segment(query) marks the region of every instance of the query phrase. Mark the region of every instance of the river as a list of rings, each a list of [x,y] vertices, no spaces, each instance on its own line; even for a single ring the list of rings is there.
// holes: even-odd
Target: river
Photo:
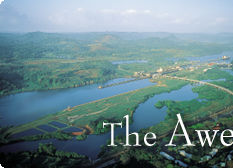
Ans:
[[[69,106],[74,106],[89,102],[100,99],[112,96],[130,91],[137,89],[143,88],[154,84],[147,79],[142,80],[136,81],[102,89],[98,89],[98,85],[96,84],[77,88],[61,89],[56,90],[40,91],[20,93],[0,98],[0,126],[14,125],[14,126],[26,123],[35,120],[48,114],[54,113],[65,109]],[[118,78],[120,79],[115,79],[107,82],[106,85],[114,82],[118,83],[129,79],[122,78]]]
[[[0,98],[0,126],[15,125],[23,124],[37,119],[46,115],[60,111],[70,106],[74,106],[118,94],[153,85],[147,78],[143,80],[136,81],[115,86],[99,89],[97,84],[76,88],[54,90],[44,91],[40,91],[21,93]],[[138,131],[143,128],[146,128],[159,123],[165,119],[167,108],[158,109],[153,105],[160,100],[173,100],[178,101],[191,100],[197,98],[197,94],[192,92],[192,85],[186,85],[180,89],[167,93],[163,93],[155,96],[140,104],[133,115],[133,122],[130,126],[130,131]],[[22,142],[1,147],[0,152],[13,152],[29,150],[35,150],[38,146],[39,143],[45,143],[52,142],[58,150],[62,150],[70,152],[76,152],[80,154],[86,155],[94,160],[100,151],[102,145],[105,145],[110,138],[110,132],[107,133],[100,135],[90,135],[83,141],[77,141],[75,138],[68,141],[61,141],[53,139],[29,142]],[[103,85],[111,84],[117,82],[121,82],[129,79],[120,78],[109,81]],[[125,128],[117,128],[115,131],[115,136],[125,133]],[[202,61],[209,59],[219,58],[222,54],[209,57],[204,57]],[[226,55],[232,56],[232,53],[226,53]],[[123,62],[115,62],[115,64],[120,64]],[[196,60],[200,58],[192,58]],[[232,73],[232,71],[228,70]]]
[[[35,119],[43,115],[48,114],[47,109],[45,113],[43,111],[46,107],[39,108],[42,114],[38,115],[36,107],[42,107],[38,104],[35,108],[36,96],[37,93],[38,97],[38,101],[43,102],[46,98],[49,109],[52,105],[47,101],[52,101],[52,104],[55,105],[54,109],[62,109],[68,105],[75,105],[75,100],[79,104],[105,97],[136,89],[145,87],[145,86],[154,85],[147,80],[142,80],[124,84],[121,85],[103,89],[97,89],[97,85],[94,85],[85,87],[62,90],[42,92],[22,93],[2,98],[1,103],[5,103],[5,108],[13,115],[15,109],[10,106],[14,104],[11,100],[15,100],[16,106],[18,106],[21,99],[20,95],[24,101],[29,101],[28,106],[32,107],[23,106],[29,113],[29,109],[31,109],[30,119],[27,118],[28,113],[23,112],[20,108],[18,116],[20,116],[23,121],[17,121],[17,118],[9,116],[5,122],[5,126],[7,122],[12,123],[16,122],[15,124],[23,123],[27,120]],[[166,107],[161,109],[157,109],[154,105],[157,101],[162,100],[174,100],[178,101],[191,100],[198,97],[197,94],[192,92],[192,85],[187,85],[178,90],[175,90],[169,93],[163,93],[155,96],[140,104],[136,110],[133,116],[133,122],[130,126],[130,131],[139,131],[140,129],[149,127],[153,125],[157,124],[165,119],[166,115]],[[13,152],[29,150],[35,150],[38,146],[39,143],[46,143],[50,142],[54,144],[57,149],[69,152],[76,152],[80,154],[86,155],[92,159],[96,159],[98,154],[101,150],[101,146],[106,144],[107,140],[110,139],[110,132],[100,135],[90,135],[83,141],[77,141],[75,138],[71,140],[65,141],[61,141],[53,139],[47,140],[36,141],[28,142],[22,142],[14,144],[4,146],[0,148],[0,152]],[[124,134],[126,128],[117,128],[115,131],[115,136],[120,134]],[[67,103],[65,98],[69,98],[69,95],[76,98],[74,99],[76,100],[68,99],[72,102]],[[30,99],[31,95],[35,99]],[[83,101],[83,95],[85,98]],[[31,100],[34,103],[30,103]],[[58,104],[60,103],[64,105]],[[8,114],[4,116],[8,116]]]

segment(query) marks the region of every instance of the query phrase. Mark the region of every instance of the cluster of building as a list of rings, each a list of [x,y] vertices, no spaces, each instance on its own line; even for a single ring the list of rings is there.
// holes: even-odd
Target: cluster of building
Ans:
[[[223,68],[232,68],[233,65],[230,63],[218,63],[217,66]]]
[[[228,56],[222,56],[222,60],[227,60],[231,58]]]
[[[211,148],[213,149],[205,154],[207,155],[202,156],[200,159],[199,163],[203,163],[208,162],[216,157],[218,157],[217,154],[222,151],[225,147],[224,146],[216,145],[215,148]],[[213,168],[226,167],[228,167],[229,162],[233,163],[233,150],[231,150],[226,157],[225,160],[220,161],[222,162],[216,163],[213,167]],[[163,151],[159,153],[161,155],[168,160],[173,161],[173,162],[181,167],[187,167],[190,166],[186,163],[180,160],[175,159],[175,157],[170,155],[167,153]],[[178,149],[178,153],[183,157],[185,158],[181,160],[189,159],[187,160],[191,160],[193,159],[193,155],[185,151],[186,147],[184,146],[183,146]],[[213,130],[221,130],[222,125],[221,123],[217,123],[216,126],[213,127]],[[227,142],[228,144],[232,144],[233,143],[233,139],[229,139]],[[198,143],[199,143],[198,141],[194,141],[193,144]],[[217,136],[220,136],[220,133],[218,133]]]
[[[146,73],[142,71],[143,72],[134,72],[134,77],[144,78],[148,78],[152,77],[153,74],[151,73]],[[154,74],[156,74],[155,72]]]
[[[165,74],[179,71],[183,70],[184,68],[180,66],[175,66],[175,67],[161,68],[159,68],[156,72],[161,74]]]
[[[177,66],[175,67],[161,68],[160,66],[160,68],[155,71],[157,72],[148,72],[146,73],[141,71],[139,72],[134,72],[134,77],[141,78],[151,78],[155,79],[159,77],[161,75],[167,74],[170,73],[180,71],[184,69],[180,66]]]
[[[206,155],[201,158],[199,163],[207,162],[214,158],[220,149],[220,146],[216,146],[218,147],[212,149],[208,154],[209,155]],[[165,152],[160,152],[161,157],[162,156],[166,159],[172,161],[176,164],[180,166],[181,167],[188,167],[188,165],[182,161],[180,160],[175,159],[174,157]],[[233,149],[227,156],[225,160],[225,162],[221,162],[216,164],[216,165],[213,166],[213,168],[224,167],[226,167],[226,163],[233,160]],[[184,150],[181,150],[180,149],[179,154],[185,158],[190,159],[192,159],[193,155],[188,153]]]
[[[174,161],[174,163],[182,167],[186,167],[185,168],[189,166],[185,163],[179,160],[176,160],[175,158],[164,152],[160,152],[160,155],[167,159],[171,161]]]
[[[175,72],[180,71],[185,69],[190,71],[191,72],[200,68],[206,68],[202,71],[204,72],[208,72],[207,71],[213,68],[210,68],[214,65],[215,65],[222,68],[232,68],[233,66],[231,63],[212,63],[214,62],[203,64],[198,64],[194,66],[193,67],[193,62],[190,62],[190,63],[183,65],[178,66],[176,62],[175,65],[176,66],[172,66],[165,68],[163,68],[161,67],[154,72],[144,72],[142,71],[138,72],[134,72],[134,77],[139,78],[151,78],[155,79],[159,77],[160,75],[164,75],[166,74]],[[227,60],[231,58],[227,56],[222,56],[221,60]],[[221,58],[217,59],[220,60],[220,59]]]

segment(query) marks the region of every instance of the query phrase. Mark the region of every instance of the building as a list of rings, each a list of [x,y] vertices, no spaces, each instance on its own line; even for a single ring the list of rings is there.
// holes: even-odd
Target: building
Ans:
[[[168,154],[164,152],[160,152],[160,156],[161,155],[167,159],[170,160],[174,161],[175,159],[171,156]]]
[[[216,63],[209,63],[208,66],[212,66]]]
[[[222,56],[222,60],[227,60],[231,58],[227,56]]]
[[[205,156],[201,158],[200,162],[202,162],[209,161],[212,157],[208,155],[205,155]]]
[[[151,76],[151,74],[150,73],[146,73],[145,76],[150,78]]]
[[[202,71],[205,72],[206,72],[212,68],[207,68]]]
[[[216,126],[215,126],[211,129],[216,130],[220,130],[222,125],[219,123],[217,123]]]
[[[153,79],[157,79],[159,76],[159,74],[155,73],[157,74],[153,74],[152,77]]]
[[[139,76],[139,72],[134,72],[134,75],[132,75],[136,77]]]
[[[179,160],[175,160],[175,163],[182,167],[186,167],[184,168],[188,167],[188,165]]]
[[[217,154],[218,150],[218,149],[215,148],[213,149],[212,150],[209,154],[213,157]]]
[[[189,67],[189,69],[191,72],[195,70],[195,68],[193,67]]]
[[[134,76],[136,77],[140,77],[144,76],[144,72],[134,72]]]
[[[175,66],[177,67],[175,69],[179,70],[179,71],[183,70],[183,68],[179,66]]]
[[[185,150],[180,150],[182,151],[179,151],[180,155],[184,156],[185,157],[191,159],[192,158],[192,154],[189,154],[184,151]]]
[[[162,73],[164,71],[163,68],[160,67],[157,71],[158,73]]]

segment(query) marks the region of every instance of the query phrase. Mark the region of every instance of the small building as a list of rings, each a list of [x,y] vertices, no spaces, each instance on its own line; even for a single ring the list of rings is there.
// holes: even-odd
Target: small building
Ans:
[[[220,130],[221,128],[221,124],[219,123],[217,123],[216,126],[215,126],[211,129],[216,130]]]
[[[205,156],[201,158],[200,162],[202,162],[209,161],[212,157],[208,155],[205,155]]]
[[[175,66],[177,67],[175,69],[179,70],[179,71],[183,70],[183,68],[179,66]]]
[[[222,60],[227,60],[231,58],[227,56],[222,56]]]
[[[82,135],[83,132],[72,132],[72,136],[73,135],[77,136]]]
[[[220,166],[222,167],[226,167],[226,163],[224,162],[220,162]]]
[[[154,79],[156,79],[160,76],[157,74],[153,74],[152,77]]]
[[[160,152],[160,156],[161,155],[167,159],[170,160],[174,161],[175,159],[171,156],[168,154],[164,152]]]
[[[185,168],[189,166],[183,162],[179,160],[175,160],[175,163],[182,167],[186,167]]]
[[[217,154],[218,150],[218,149],[215,148],[213,149],[212,150],[209,154],[213,157]]]
[[[208,69],[204,69],[203,72],[206,72],[210,69],[206,68]]]
[[[189,69],[191,72],[195,70],[195,68],[193,67],[189,67]]]
[[[230,154],[228,154],[226,159],[227,161],[231,161],[232,159],[232,155]]]
[[[212,66],[216,63],[209,63],[208,66]]]
[[[144,72],[134,72],[134,76],[136,77],[140,77],[144,76]]]
[[[157,71],[158,73],[162,73],[164,71],[163,68],[160,67]]]
[[[183,150],[179,151],[180,154],[181,155],[187,158],[191,159],[192,158],[192,154],[187,153]]]
[[[72,111],[72,109],[69,105],[66,109],[66,111]]]
[[[145,76],[150,78],[151,76],[151,74],[150,73],[146,73]]]
[[[203,72],[207,72],[209,70],[213,68],[207,68],[203,70]]]
[[[134,72],[134,75],[132,76],[137,76],[135,77],[139,76],[139,72]]]

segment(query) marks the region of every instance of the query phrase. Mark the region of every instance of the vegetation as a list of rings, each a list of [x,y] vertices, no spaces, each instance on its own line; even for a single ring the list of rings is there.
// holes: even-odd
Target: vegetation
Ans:
[[[73,138],[73,136],[71,134],[62,132],[60,131],[55,131],[57,132],[47,133],[41,134],[32,136],[28,136],[21,138],[20,139],[20,140],[27,141],[34,141],[44,139],[52,139],[65,140],[69,140]]]
[[[94,83],[100,83],[118,77],[124,77],[133,74],[134,71],[153,71],[161,66],[174,65],[172,59],[179,58],[184,60],[188,56],[201,56],[214,54],[232,50],[232,46],[230,42],[226,44],[216,43],[210,42],[206,43],[198,41],[191,41],[183,40],[183,35],[171,35],[169,34],[164,37],[158,34],[143,34],[137,33],[133,35],[125,33],[90,33],[62,34],[34,32],[35,33],[15,34],[0,33],[0,96],[2,96],[14,93],[27,91],[77,87]],[[111,62],[115,60],[147,60],[146,66],[138,63],[130,64],[113,65]]]
[[[108,130],[100,129],[102,126],[97,121],[104,120],[109,121],[114,118],[114,121],[121,121],[123,116],[128,115],[132,116],[133,113],[139,104],[143,102],[153,95],[158,94],[165,92],[169,92],[173,90],[176,90],[187,84],[187,82],[181,81],[174,83],[173,80],[167,80],[163,79],[162,83],[166,84],[166,87],[161,87],[156,85],[133,91],[114,96],[109,98],[105,98],[97,101],[76,106],[69,110],[63,111],[53,114],[51,114],[40,119],[32,122],[15,127],[9,131],[12,133],[15,133],[24,131],[31,128],[36,127],[43,124],[46,124],[52,121],[56,118],[56,121],[60,121],[61,123],[65,123],[68,125],[72,125],[78,127],[86,127],[87,124],[92,128],[95,134],[101,133]]]
[[[221,124],[221,130],[228,129],[232,129],[232,103],[233,97],[230,95],[217,89],[206,86],[197,86],[193,88],[194,92],[198,93],[198,98],[188,101],[170,101],[172,100],[158,101],[155,105],[156,108],[161,108],[165,106],[167,107],[167,118],[162,122],[149,128],[142,129],[140,132],[140,137],[142,137],[148,132],[152,132],[156,133],[157,137],[156,145],[152,147],[146,147],[146,146],[131,148],[127,150],[121,146],[111,148],[107,147],[102,148],[102,151],[99,156],[104,158],[109,155],[116,153],[120,151],[126,151],[120,157],[121,162],[115,165],[117,167],[121,167],[134,165],[134,167],[140,167],[140,162],[141,162],[149,167],[165,166],[170,167],[177,167],[178,165],[173,162],[166,159],[158,153],[162,151],[167,153],[179,160],[194,168],[197,167],[212,167],[215,165],[220,164],[220,162],[225,163],[228,165],[232,165],[232,161],[226,161],[226,157],[231,152],[232,148],[222,146],[219,140],[219,135],[212,147],[204,146],[206,147],[201,147],[200,143],[197,143],[198,138],[194,130],[197,129],[211,129],[216,126],[217,122]],[[164,147],[169,141],[174,128],[177,122],[176,113],[181,113],[183,119],[187,128],[190,139],[197,144],[195,148],[182,147],[182,144],[185,144],[185,138],[176,138],[174,143],[179,144],[175,147]],[[233,89],[231,83],[233,77],[220,70],[219,69],[215,76],[212,77],[215,79],[225,77],[227,81],[213,81],[213,83],[226,87],[231,90]],[[218,149],[217,155],[208,161],[204,161],[205,156],[209,154],[214,148]],[[180,150],[184,150],[188,153],[193,155],[191,159],[181,156],[179,152]],[[115,144],[121,143],[126,138],[119,136],[116,140]],[[205,79],[215,71],[218,70],[214,70],[202,77]],[[135,142],[134,136],[130,141],[133,143]],[[141,144],[143,144],[143,138],[141,138]],[[200,162],[203,158],[203,162]]]
[[[3,127],[1,128],[0,129],[0,146],[4,144],[5,144],[9,143],[10,139],[11,132],[10,134],[9,131],[9,127]]]
[[[2,165],[2,166],[12,168],[16,166],[20,168],[31,166],[29,167],[35,167],[40,168],[49,167],[53,168],[57,167],[58,164],[60,168],[61,167],[67,168],[74,167],[88,167],[89,164],[90,166],[90,162],[87,157],[79,155],[80,154],[75,153],[65,152],[56,150],[56,148],[51,144],[40,144],[37,150],[33,152],[21,152],[17,153],[5,154],[1,153],[0,156],[0,161]]]
[[[209,55],[233,50],[232,39],[226,38],[225,43],[216,43],[216,39],[223,39],[222,35],[213,35],[204,41],[202,37],[189,35],[173,34],[117,33],[100,33],[54,34],[36,32],[23,34],[0,34],[0,96],[8,95],[14,93],[36,90],[42,90],[75,87],[96,83],[102,83],[110,79],[121,77],[131,77],[134,71],[154,72],[160,67],[166,67],[178,62],[178,64],[187,63],[186,57]],[[197,144],[197,148],[163,147],[167,143],[177,121],[176,114],[181,113],[193,141],[197,141],[193,129],[213,128],[217,123],[221,123],[223,128],[232,128],[232,111],[233,97],[225,92],[206,86],[196,85],[192,91],[198,94],[198,98],[188,101],[173,101],[169,100],[159,101],[155,104],[155,108],[167,107],[167,115],[164,121],[150,127],[140,130],[140,142],[146,132],[155,132],[159,141],[155,146],[148,148],[144,146],[140,147],[130,148],[119,146],[114,148],[103,146],[99,155],[100,159],[114,156],[119,159],[112,167],[179,167],[175,163],[162,157],[159,152],[164,151],[192,167],[212,167],[217,163],[224,162],[228,153],[230,152],[230,148],[219,148],[219,153],[208,162],[198,162],[212,149],[207,147],[202,148]],[[130,115],[130,122],[133,123],[132,116],[138,106],[154,95],[179,89],[189,83],[184,81],[167,79],[155,79],[159,84],[88,103],[76,106],[16,127],[0,129],[0,146],[21,141],[34,141],[44,139],[70,140],[76,136],[76,140],[83,140],[90,134],[101,134],[107,132],[109,128],[102,129],[102,122],[115,122],[122,121],[123,116]],[[93,166],[87,157],[74,153],[59,151],[51,144],[41,144],[36,151],[4,154],[0,152],[0,162],[5,167],[50,167],[88,167]],[[216,66],[212,66],[209,70],[204,72],[205,66],[194,71],[184,70],[169,74],[191,79],[204,80],[209,79],[213,80],[220,79],[225,79],[225,81],[210,81],[215,84],[233,90],[232,75],[221,70]],[[11,139],[10,135],[22,132],[31,128],[50,123],[52,121],[57,121],[67,125],[84,129],[86,131],[76,135],[63,132],[59,127],[56,132],[24,137],[19,139]],[[112,62],[120,60],[145,60],[149,61],[143,64],[138,63],[126,64],[112,64]],[[180,155],[180,149],[192,154],[192,158],[185,158]],[[116,139],[116,144],[120,144],[125,137],[119,135]],[[176,143],[183,144],[183,139],[175,138]],[[216,141],[214,147],[218,146],[220,142]]]

